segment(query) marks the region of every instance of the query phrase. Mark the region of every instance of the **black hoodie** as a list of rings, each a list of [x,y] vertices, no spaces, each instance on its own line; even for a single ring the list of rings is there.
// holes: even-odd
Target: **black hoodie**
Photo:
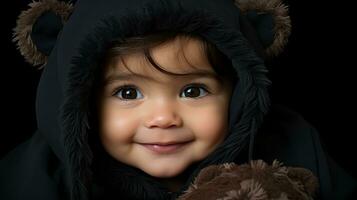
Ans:
[[[263,39],[252,27],[252,23],[248,22],[252,17],[244,16],[233,0],[104,0],[100,1],[90,0],[78,0],[70,16],[56,38],[55,44],[48,52],[48,59],[43,71],[37,91],[36,110],[38,129],[29,140],[19,146],[0,161],[0,199],[6,199],[106,199],[114,195],[119,199],[173,199],[186,189],[201,169],[209,165],[230,162],[242,163],[252,159],[263,159],[268,162],[277,159],[288,165],[308,168],[318,177],[320,184],[319,199],[345,199],[356,187],[356,181],[351,178],[324,153],[317,131],[298,114],[282,106],[270,104],[268,89],[270,82],[266,76],[267,70],[264,64]],[[98,70],[99,62],[108,44],[114,39],[154,33],[162,31],[178,31],[199,34],[212,43],[231,60],[233,66],[240,79],[236,82],[230,102],[229,121],[229,134],[223,143],[205,159],[186,170],[190,177],[178,193],[171,193],[153,178],[139,170],[115,161],[100,148],[91,143],[90,137],[96,129],[91,123],[91,102]]]

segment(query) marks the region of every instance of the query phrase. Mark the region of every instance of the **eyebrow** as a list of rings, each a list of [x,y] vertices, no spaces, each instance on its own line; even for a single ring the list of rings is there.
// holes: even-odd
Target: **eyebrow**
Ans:
[[[118,74],[112,75],[110,76],[105,79],[105,85],[111,84],[112,83],[116,81],[124,80],[128,80],[143,79],[150,80],[156,82],[158,81],[152,77],[146,76],[140,74],[126,73],[120,73],[122,74]],[[182,75],[183,76],[176,76],[179,77],[185,77],[183,78],[190,77],[200,77],[213,79],[221,83],[222,83],[222,80],[215,73],[207,71],[202,71],[197,72],[194,72]]]

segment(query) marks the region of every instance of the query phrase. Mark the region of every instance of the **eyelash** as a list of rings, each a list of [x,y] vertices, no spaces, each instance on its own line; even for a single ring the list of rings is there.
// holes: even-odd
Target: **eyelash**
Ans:
[[[192,87],[195,88],[200,88],[204,90],[207,94],[199,97],[192,97],[192,99],[198,99],[206,96],[212,93],[208,90],[208,88],[205,84],[201,83],[193,83],[186,85],[180,94],[187,89]],[[117,95],[122,89],[126,89],[130,88],[139,89],[138,87],[132,84],[123,84],[115,89],[112,95],[113,96],[117,96]],[[138,100],[136,99],[125,99],[118,97],[120,100],[125,101],[129,101]],[[185,98],[189,98],[191,97],[187,97]]]

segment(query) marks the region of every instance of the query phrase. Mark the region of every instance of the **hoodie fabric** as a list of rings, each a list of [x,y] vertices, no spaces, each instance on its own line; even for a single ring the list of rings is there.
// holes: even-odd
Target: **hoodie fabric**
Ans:
[[[201,169],[209,165],[230,162],[242,163],[252,159],[262,159],[268,162],[277,159],[286,165],[299,166],[310,169],[320,180],[319,199],[346,199],[356,187],[357,183],[327,156],[321,145],[317,131],[298,114],[283,106],[270,104],[268,89],[270,82],[266,75],[267,71],[262,58],[262,49],[246,20],[232,0],[105,0],[101,1],[91,0],[80,0],[76,2],[74,10],[59,35],[41,76],[37,91],[36,110],[38,129],[29,140],[20,145],[0,161],[0,199],[108,199],[114,195],[117,199],[175,199],[186,189]],[[199,34],[212,43],[231,60],[234,68],[240,78],[235,84],[230,103],[229,120],[229,133],[224,141],[215,151],[202,161],[189,167],[185,172],[189,178],[179,192],[173,193],[144,172],[113,160],[95,141],[95,127],[92,122],[96,116],[91,111],[94,91],[100,59],[111,40],[153,33],[161,31],[178,31]]]

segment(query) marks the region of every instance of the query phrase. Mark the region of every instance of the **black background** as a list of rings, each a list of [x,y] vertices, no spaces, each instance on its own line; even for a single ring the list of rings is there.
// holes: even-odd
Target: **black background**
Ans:
[[[271,68],[270,77],[273,83],[272,88],[274,102],[283,104],[302,114],[305,119],[316,127],[321,135],[322,142],[325,143],[327,152],[344,168],[357,178],[357,165],[355,161],[357,151],[354,136],[356,132],[356,109],[354,95],[356,91],[354,69],[355,47],[353,39],[352,26],[347,6],[321,0],[309,1],[291,1],[284,1],[290,8],[290,14],[292,21],[292,34],[283,54],[273,60],[267,61],[267,65]],[[1,38],[1,90],[1,120],[0,157],[31,136],[36,129],[35,104],[36,90],[41,72],[26,63],[12,42],[12,30],[15,26],[17,18],[21,11],[26,9],[30,0],[17,0],[2,3],[3,8],[1,14],[2,23]]]

